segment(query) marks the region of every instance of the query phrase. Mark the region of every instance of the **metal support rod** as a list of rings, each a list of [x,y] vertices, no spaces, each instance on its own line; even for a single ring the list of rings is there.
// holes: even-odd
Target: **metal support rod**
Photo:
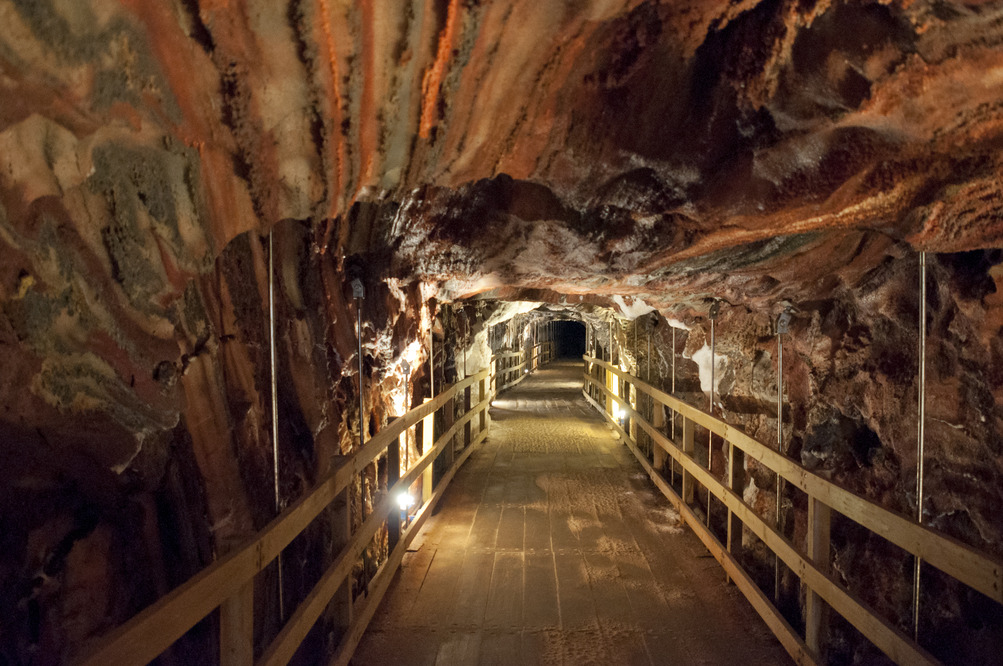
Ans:
[[[429,369],[430,373],[429,377],[430,391],[430,397],[435,398],[434,385],[434,336],[433,332],[434,326],[434,316],[430,316],[429,344]]]
[[[650,325],[646,330],[647,343],[646,366],[646,380],[650,386],[651,380],[651,344]],[[648,406],[648,418],[653,421],[654,419],[654,402],[652,397],[649,393],[647,400]],[[653,449],[655,447],[654,441],[648,436],[649,443],[650,441],[649,449]],[[653,456],[653,450],[648,451]]]
[[[359,444],[361,452],[365,442],[364,411],[364,398],[363,393],[364,389],[363,374],[362,337],[362,324],[361,299],[359,299],[357,305],[357,324],[358,346],[359,398],[359,417],[360,423]]]
[[[927,288],[926,271],[926,251],[920,251],[919,256],[920,303],[919,314],[919,366],[918,389],[918,423],[916,488],[917,498],[917,524],[923,524],[924,490],[925,405],[926,361]],[[913,633],[915,642],[919,642],[920,603],[922,559],[917,555],[914,561],[913,608]]]
[[[782,456],[783,452],[782,423],[783,401],[783,351],[782,338],[778,327],[777,338],[777,450]],[[776,477],[776,507],[775,524],[778,532],[783,532],[782,509],[783,477],[778,473]],[[774,601],[778,603],[780,594],[780,560],[778,555],[774,553],[775,567]]]
[[[675,398],[676,384],[676,329],[673,325],[671,339],[672,339],[671,376],[671,395]],[[673,409],[670,416],[671,439],[674,441],[675,433],[675,419],[676,413]],[[670,457],[670,482],[674,484],[674,457]]]
[[[637,319],[633,320],[634,336],[634,375],[639,377],[639,359],[638,352]],[[628,384],[627,391],[627,400],[629,405],[636,409],[640,406],[637,399],[637,388],[632,384]],[[640,434],[634,426],[634,433],[635,441],[640,438]],[[631,401],[631,394],[633,394],[633,401]],[[636,423],[632,418],[630,422]]]
[[[713,317],[711,320],[711,372],[710,391],[709,412],[712,417],[714,412],[715,372],[716,368],[715,349],[716,340],[715,335],[715,321]],[[712,473],[712,450],[713,432],[708,430],[708,453],[707,470]],[[707,490],[707,500],[706,523],[710,527],[711,505],[711,493],[709,487]]]
[[[269,229],[268,242],[268,279],[269,325],[270,365],[273,463],[274,501],[276,516],[281,510],[281,504],[279,478],[278,414],[277,387],[277,380],[276,371],[277,367],[275,313],[274,296],[274,263],[273,234]],[[283,579],[281,553],[277,557],[279,618],[284,621]]]
[[[361,310],[364,297],[364,287],[360,279],[356,278],[352,281],[353,297],[356,301],[357,317],[357,344],[358,366],[359,448],[361,452],[365,442],[365,429],[364,390],[363,371],[364,367],[362,351],[362,315]],[[360,479],[361,483],[360,511],[362,519],[365,520],[365,499],[367,484],[366,475],[362,474]]]

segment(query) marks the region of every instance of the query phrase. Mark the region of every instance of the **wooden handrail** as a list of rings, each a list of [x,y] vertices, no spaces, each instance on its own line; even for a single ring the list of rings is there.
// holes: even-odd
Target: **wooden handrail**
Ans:
[[[692,439],[692,424],[699,424],[788,480],[824,506],[834,508],[861,525],[923,559],[953,577],[997,601],[1003,602],[1003,563],[956,540],[933,531],[814,474],[732,426],[657,389],[608,362],[585,356],[586,368],[584,393],[587,400],[609,420],[644,466],[666,496],[681,509],[683,516],[733,578],[734,565],[728,552],[716,552],[714,544],[720,545],[708,528],[694,518],[684,499],[675,494],[635,446],[630,436],[602,406],[590,397],[588,387],[594,386],[648,434],[652,441],[676,460],[684,471],[683,494],[687,495],[686,474],[715,496],[798,575],[801,580],[883,651],[899,663],[937,663],[933,657],[843,586],[755,513],[734,490],[715,477],[689,454],[649,422],[623,398],[588,373],[591,369],[602,368],[683,417],[683,431]],[[799,636],[792,636],[789,624],[776,621],[778,612],[757,589],[736,580],[743,592],[799,664],[814,658]]]
[[[346,636],[342,639],[331,662],[332,666],[347,666],[369,622],[372,618],[379,603],[386,592],[394,574],[409,546],[442,496],[448,484],[475,447],[486,435],[486,431],[481,431],[446,473],[428,501],[419,511],[397,545],[388,557],[387,561],[376,573],[371,583],[369,596],[356,621],[354,621]]]
[[[714,534],[707,529],[699,518],[687,504],[677,495],[668,483],[652,466],[615,420],[610,420],[613,426],[663,494],[673,502],[681,517],[691,528],[726,571],[788,652],[799,666],[815,666],[817,662],[797,632],[787,621],[780,612],[764,595],[752,579]],[[604,408],[586,393],[584,398],[599,411],[605,413]]]
[[[406,490],[433,461],[458,432],[461,427],[482,411],[489,407],[490,399],[485,399],[474,406],[453,424],[451,428],[437,439],[432,449],[425,452],[387,493],[360,528],[355,533],[315,586],[289,619],[262,657],[259,663],[270,666],[287,663],[350,572],[354,564],[384,521],[391,510],[395,510],[395,499],[398,493]]]
[[[914,555],[919,555],[924,561],[998,602],[1003,604],[1003,563],[951,537],[944,535],[901,515],[874,503],[848,489],[815,474],[732,426],[653,387],[641,380],[604,361],[586,358],[590,362],[607,369],[675,412],[722,437],[811,496]],[[622,398],[613,397],[622,404]]]
[[[793,571],[809,586],[883,651],[899,663],[932,665],[937,661],[833,578],[819,569],[784,537],[755,513],[742,499],[690,456],[682,454],[674,457],[687,473],[722,502]],[[671,455],[674,446],[670,440],[655,429],[638,413],[628,406],[623,409]],[[617,425],[626,440],[631,438]],[[612,395],[606,387],[600,386],[600,390]],[[700,523],[699,529],[708,529]]]
[[[416,408],[389,424],[350,457],[346,463],[333,471],[310,492],[285,510],[245,544],[217,561],[101,639],[80,662],[86,665],[101,666],[105,664],[145,664],[155,658],[222,603],[237,594],[327,507],[342,490],[390,444],[397,441],[400,434],[440,408],[469,386],[488,377],[489,370],[485,369],[460,381],[428,402]]]

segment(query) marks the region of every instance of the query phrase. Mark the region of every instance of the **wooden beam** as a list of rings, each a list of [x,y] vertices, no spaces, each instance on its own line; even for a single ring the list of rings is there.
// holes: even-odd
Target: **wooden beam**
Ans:
[[[253,663],[254,593],[254,582],[252,577],[234,594],[220,605],[220,666],[242,666]]]
[[[400,435],[396,445],[390,445],[387,449],[387,478],[386,485],[392,501],[396,499],[396,495],[390,492],[400,478],[400,468],[401,448],[407,446],[407,433],[405,432]],[[400,512],[393,509],[387,517],[388,548],[392,549],[399,539],[401,527]]]
[[[682,421],[682,446],[681,451],[688,456],[693,456],[695,452],[695,427],[693,421],[683,416]],[[694,500],[694,480],[692,475],[683,468],[682,475],[682,500],[687,504],[691,504]],[[664,447],[658,447],[668,452]]]
[[[424,418],[422,425],[422,449],[423,455],[431,451],[434,446],[434,415],[429,415]],[[423,468],[422,479],[422,504],[427,503],[431,497],[433,486],[432,466],[429,465]]]
[[[830,570],[830,538],[831,510],[817,499],[809,498],[808,517],[808,554],[816,568],[827,575]],[[808,590],[806,598],[806,645],[821,659],[827,623],[826,604],[814,590]]]
[[[665,462],[667,458],[666,452],[660,447],[652,447],[653,467],[660,472],[664,469]],[[652,421],[655,428],[661,430],[664,426],[664,410],[661,404],[652,403]]]
[[[739,496],[743,496],[746,479],[744,465],[744,454],[740,449],[729,443],[728,474],[728,487]],[[742,524],[735,513],[729,509],[727,520],[727,550],[736,558],[742,549]]]

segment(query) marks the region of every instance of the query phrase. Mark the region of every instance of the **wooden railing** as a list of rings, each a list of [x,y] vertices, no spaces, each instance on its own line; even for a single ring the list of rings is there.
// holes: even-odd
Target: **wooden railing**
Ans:
[[[494,370],[495,392],[498,393],[519,383],[525,375],[526,364],[524,360],[524,353],[521,351],[497,352],[493,358]]]
[[[456,472],[477,445],[487,436],[490,423],[488,410],[492,396],[524,378],[526,362],[515,363],[513,357],[522,357],[522,351],[495,355],[490,367],[462,380],[430,400],[393,421],[350,456],[308,494],[281,513],[247,543],[222,558],[103,638],[80,662],[89,666],[147,664],[218,607],[220,611],[220,657],[223,664],[253,664],[254,579],[333,502],[340,511],[338,521],[344,526],[346,543],[302,603],[295,609],[257,663],[268,666],[287,663],[332,600],[341,603],[349,620],[332,663],[347,664],[406,552]],[[348,490],[355,477],[387,451],[388,489],[361,525],[352,532],[348,517]],[[369,583],[365,602],[353,602],[346,580],[359,558],[383,525],[387,526],[390,552]],[[408,431],[421,424],[422,455],[400,476],[399,445],[406,446]],[[397,497],[421,478],[421,507],[402,527]],[[445,453],[449,467],[433,488],[433,461]],[[433,441],[433,415],[442,408],[447,430]],[[545,348],[549,351],[531,356],[538,363],[552,357],[552,343],[541,343],[534,351]],[[454,418],[456,401],[462,404],[462,415]],[[505,378],[518,372],[518,379]]]
[[[391,458],[388,471],[391,476],[399,476],[399,462],[395,472],[393,451],[409,429],[422,422],[423,453],[400,478],[388,480],[388,491],[358,529],[351,536],[311,592],[289,618],[258,663],[277,664],[287,663],[312,626],[344,583],[360,555],[383,525],[400,519],[397,495],[405,491],[421,476],[423,504],[401,533],[386,559],[370,582],[365,607],[352,618],[333,663],[347,663],[411,541],[421,528],[452,476],[488,431],[489,373],[488,368],[459,382],[431,400],[389,424],[303,498],[285,510],[248,543],[225,556],[112,632],[81,661],[87,665],[124,664],[144,664],[155,658],[212,611],[220,607],[220,647],[222,663],[244,664],[253,663],[253,577],[278,557],[282,550],[337,498],[347,500],[346,493],[354,478],[387,450]],[[467,408],[439,438],[432,442],[432,421],[435,412],[463,398]],[[449,452],[450,468],[432,490],[432,463],[442,452]],[[465,433],[467,440],[457,453],[454,449],[453,440]],[[470,405],[470,392],[476,386],[477,404]]]
[[[586,356],[584,395],[610,422],[658,486],[740,589],[798,664],[814,664],[818,660],[827,604],[893,660],[903,664],[933,664],[936,659],[834,578],[829,571],[829,528],[832,509],[997,602],[1003,604],[1003,562],[932,530],[817,475],[732,426],[657,389],[606,361]],[[742,497],[744,457],[748,455],[808,495],[808,552],[804,552],[746,504]],[[804,639],[787,621],[734,557],[741,546],[742,524],[753,533],[785,563],[808,589]],[[729,450],[726,478],[720,480],[694,458],[694,426],[699,425],[722,438]],[[727,542],[723,544],[691,507],[698,484],[727,507]],[[659,473],[667,454],[683,472],[679,492]],[[648,434],[655,446],[652,462],[637,448],[636,435],[638,429]],[[637,409],[637,394],[649,396],[652,407],[650,422]],[[666,410],[674,414],[681,435],[664,433]],[[632,406],[629,387],[635,391]]]
[[[542,365],[552,361],[555,355],[555,342],[549,341],[540,343],[525,350],[507,351],[496,352],[493,358],[493,362],[495,381],[494,387],[496,393],[516,385],[527,375]]]

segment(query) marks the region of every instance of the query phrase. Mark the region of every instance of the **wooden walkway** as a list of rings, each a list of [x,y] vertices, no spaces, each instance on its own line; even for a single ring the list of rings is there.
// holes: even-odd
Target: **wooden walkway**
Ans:
[[[721,568],[692,533],[682,528],[677,514],[655,488],[631,453],[617,440],[581,396],[582,363],[567,362],[548,365],[499,398],[491,412],[493,421],[490,437],[458,473],[434,516],[414,544],[351,662],[356,665],[513,664],[787,664],[792,661],[740,593],[726,583]]]

